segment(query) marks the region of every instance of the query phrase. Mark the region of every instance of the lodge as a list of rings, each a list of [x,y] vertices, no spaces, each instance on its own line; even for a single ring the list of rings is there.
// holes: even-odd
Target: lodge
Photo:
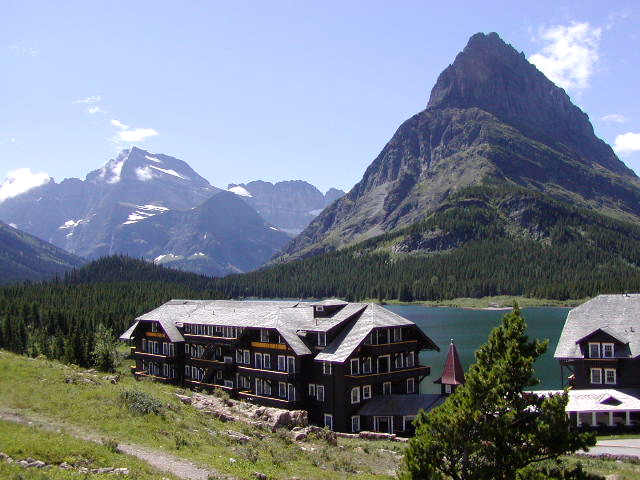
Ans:
[[[563,385],[569,387],[569,401],[566,410],[577,426],[602,427],[628,427],[640,425],[640,294],[619,294],[615,295],[601,295],[571,310],[568,315],[554,355],[560,362]]]
[[[345,432],[367,430],[402,434],[412,430],[411,422],[420,408],[429,408],[438,403],[438,396],[419,394],[419,383],[430,374],[430,366],[420,365],[420,351],[440,349],[415,323],[373,303],[352,303],[332,299],[319,302],[191,300],[172,300],[137,318],[120,339],[132,342],[131,352],[135,362],[131,372],[138,377],[151,377],[159,381],[201,390],[225,389],[232,396],[267,406],[308,410],[310,423]]]

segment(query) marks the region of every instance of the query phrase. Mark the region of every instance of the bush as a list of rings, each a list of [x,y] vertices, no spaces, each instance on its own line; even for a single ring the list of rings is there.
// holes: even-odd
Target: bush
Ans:
[[[158,415],[162,413],[162,405],[160,401],[154,397],[144,392],[133,389],[129,389],[121,392],[120,397],[123,403],[132,413],[144,415],[152,413]]]

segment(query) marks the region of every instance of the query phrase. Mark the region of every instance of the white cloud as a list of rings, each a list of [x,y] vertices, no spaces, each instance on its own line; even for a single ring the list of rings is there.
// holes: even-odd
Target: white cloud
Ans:
[[[640,133],[627,132],[616,137],[614,145],[614,149],[618,154],[623,155],[635,152],[640,150]]]
[[[101,96],[99,95],[94,95],[96,96],[91,96],[81,99],[75,100],[74,103],[91,104],[97,103],[101,100]]]
[[[39,50],[32,47],[16,46],[15,45],[10,47],[11,49],[23,54],[29,54],[34,55],[40,52],[39,51]]]
[[[106,113],[106,112],[96,105],[90,107],[86,110],[91,114],[100,113]]]
[[[33,174],[29,168],[22,168],[9,173],[5,181],[0,187],[0,203],[7,199],[18,195],[31,189],[48,183],[51,179],[48,174],[42,172]]]
[[[618,114],[610,114],[602,117],[601,116],[601,120],[609,122],[620,123],[625,123],[627,119],[624,115]]]
[[[598,49],[600,44],[601,28],[592,27],[588,22],[577,23],[573,22],[569,25],[559,25],[540,29],[539,36],[547,45],[528,59],[551,80],[562,88],[580,91],[589,87],[589,80],[594,71],[594,67],[599,57]]]
[[[158,135],[158,132],[153,129],[149,128],[138,128],[131,130],[125,130],[118,132],[114,138],[116,142],[120,143],[121,142],[129,143],[136,142],[140,142],[144,141],[147,137],[154,136]]]
[[[144,167],[135,169],[135,173],[137,177],[140,181],[148,181],[154,178],[151,169],[147,166]]]
[[[114,119],[111,119],[110,121],[111,125],[125,130],[129,127],[118,120]]]

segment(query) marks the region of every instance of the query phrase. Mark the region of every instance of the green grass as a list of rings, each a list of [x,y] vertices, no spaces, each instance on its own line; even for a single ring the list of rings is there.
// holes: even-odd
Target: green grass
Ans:
[[[42,418],[56,422],[66,431],[94,432],[100,438],[109,438],[119,443],[130,442],[158,449],[239,478],[253,478],[253,472],[262,472],[273,478],[288,478],[294,476],[307,479],[321,478],[336,479],[349,477],[364,478],[393,477],[400,458],[393,450],[404,448],[402,444],[387,442],[357,442],[340,440],[339,447],[330,447],[323,439],[295,444],[285,434],[262,431],[243,423],[224,423],[202,413],[178,400],[174,393],[188,393],[181,389],[148,381],[136,381],[126,370],[127,364],[120,367],[121,379],[118,384],[111,384],[103,373],[89,372],[42,358],[31,359],[0,351],[0,405],[34,419]],[[158,413],[142,413],[144,409],[130,408],[131,391],[136,391],[143,404],[159,405]],[[235,430],[250,436],[251,440],[246,444],[238,443],[224,433],[228,430]]]
[[[126,478],[140,480],[154,480],[160,478],[175,479],[172,475],[159,472],[137,458],[116,452],[112,443],[107,441],[103,444],[80,440],[61,432],[47,431],[36,427],[0,421],[0,451],[12,457],[16,463],[29,457],[42,461],[51,466],[43,470],[32,468],[26,469],[15,463],[10,464],[0,460],[0,478],[22,480],[48,480],[120,478],[110,474],[89,474],[81,473],[76,469],[83,466],[90,469],[103,467],[128,468],[130,473]],[[71,470],[60,469],[58,465],[64,462],[78,468]]]

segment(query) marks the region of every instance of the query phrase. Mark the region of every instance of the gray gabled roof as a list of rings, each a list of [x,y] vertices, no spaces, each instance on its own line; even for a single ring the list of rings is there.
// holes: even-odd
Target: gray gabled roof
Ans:
[[[554,354],[554,358],[582,358],[583,354],[580,350],[578,342],[600,329],[623,343],[628,343],[631,357],[637,357],[640,353],[640,294],[620,294],[618,295],[601,295],[573,309],[569,312],[557,346]]]
[[[320,353],[314,358],[319,361],[327,361],[339,363],[344,363],[364,340],[370,332],[377,328],[390,327],[413,326],[413,322],[382,307],[372,303],[367,304],[352,304],[360,306],[357,318],[353,324],[346,328]],[[419,335],[423,337],[423,341],[431,348],[439,351],[437,345],[423,333],[420,329],[416,329]]]
[[[199,324],[272,329],[276,330],[297,355],[313,354],[303,339],[307,332],[329,332],[335,329],[342,329],[334,339],[317,355],[316,359],[342,363],[347,360],[372,330],[376,328],[402,326],[416,326],[413,322],[375,304],[351,303],[333,299],[320,302],[272,301],[191,300],[172,300],[151,311],[139,316],[136,321],[120,338],[130,340],[139,322],[158,321],[171,341],[180,342],[184,340],[177,327],[186,324]],[[314,317],[314,307],[321,304],[341,307],[326,317]],[[439,349],[420,329],[416,327],[417,334],[428,348]]]

